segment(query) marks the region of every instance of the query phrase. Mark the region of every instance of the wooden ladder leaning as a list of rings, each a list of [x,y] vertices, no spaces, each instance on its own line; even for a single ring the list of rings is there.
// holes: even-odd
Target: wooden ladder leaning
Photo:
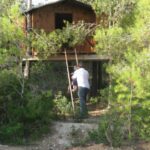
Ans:
[[[67,72],[68,80],[69,84],[69,88],[71,99],[73,111],[74,116],[75,115],[75,111],[74,100],[73,94],[71,86],[71,82],[70,75],[68,62],[68,58],[66,50],[65,51],[65,57]],[[78,65],[78,58],[76,49],[74,49],[75,53],[76,65]]]

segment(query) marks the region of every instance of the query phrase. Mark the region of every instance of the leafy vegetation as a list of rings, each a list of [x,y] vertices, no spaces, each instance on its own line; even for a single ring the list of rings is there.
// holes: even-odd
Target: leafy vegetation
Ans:
[[[72,50],[74,47],[79,45],[83,43],[86,39],[86,38],[90,37],[93,31],[91,30],[92,24],[87,24],[82,21],[80,22],[71,24],[67,22],[66,21],[66,25],[62,30],[58,29],[51,32],[49,34],[45,33],[46,32],[42,30],[40,31],[33,31],[30,36],[32,43],[31,42],[32,47],[36,49],[36,54],[37,52],[38,57],[42,58],[46,58],[50,56],[50,55],[54,55],[59,52],[63,52],[66,49]],[[80,34],[81,33],[83,34]]]
[[[47,91],[34,95],[31,92],[29,88],[27,83],[25,83],[25,86],[24,93],[21,92],[22,88],[21,86],[19,77],[17,77],[17,75],[12,72],[9,71],[9,70],[5,70],[0,72],[0,125],[0,141],[3,142],[17,143],[19,144],[24,143],[27,137],[31,136],[31,132],[32,133],[32,137],[36,132],[37,135],[37,130],[41,130],[44,129],[49,122],[52,117],[52,113],[51,110],[53,106],[52,95],[51,93]]]
[[[124,141],[132,142],[136,140],[142,140],[140,139],[149,140],[150,138],[150,123],[149,111],[150,105],[149,98],[150,100],[149,83],[150,78],[149,61],[150,61],[149,36],[150,31],[148,27],[150,22],[149,22],[148,18],[150,11],[150,5],[149,1],[145,0],[139,0],[134,2],[134,7],[132,13],[127,15],[123,21],[127,26],[122,25],[115,22],[106,29],[102,28],[98,28],[95,35],[95,39],[97,43],[96,47],[98,54],[105,54],[110,55],[112,59],[109,64],[107,69],[110,75],[110,80],[109,95],[104,95],[110,102],[110,108],[107,114],[100,121],[98,130],[91,133],[91,137],[98,142],[104,142],[108,143],[112,146],[117,146],[121,145]],[[130,17],[135,19],[130,22],[128,20]],[[145,34],[145,36],[142,35]]]
[[[111,66],[111,73],[113,77],[113,82],[111,90],[112,95],[111,98],[111,107],[107,114],[102,118],[100,120],[99,126],[98,130],[91,134],[91,137],[95,139],[98,142],[104,142],[108,143],[112,146],[118,146],[122,144],[125,140],[129,141],[140,140],[140,139],[149,140],[150,135],[149,131],[150,127],[149,124],[150,120],[149,115],[149,79],[149,59],[147,56],[147,50],[140,53],[136,53],[132,54],[129,52],[126,56],[126,62],[121,62],[116,65]],[[144,65],[145,67],[146,65],[147,71],[143,68],[139,67]],[[143,69],[146,74],[143,77]]]
[[[2,2],[1,7],[6,8],[5,10],[1,9],[0,24],[0,29],[1,27],[0,34],[0,63],[6,63],[11,65],[12,61],[15,59],[17,60],[15,61],[20,61],[20,57],[22,56],[23,51],[21,51],[21,50],[23,43],[26,43],[26,39],[22,29],[22,19],[19,8],[19,4],[15,2],[11,1],[10,3],[3,3]]]
[[[110,84],[106,90],[102,90],[99,97],[97,99],[93,99],[93,102],[97,102],[102,99],[107,100],[110,107],[107,114],[100,119],[99,128],[93,132],[90,132],[90,135],[97,143],[102,142],[109,144],[112,146],[119,146],[125,141],[132,142],[136,140],[150,140],[150,66],[150,1],[148,0],[94,0],[82,0],[82,1],[91,5],[99,18],[101,14],[106,15],[107,21],[106,26],[98,25],[95,31],[91,30],[91,26],[81,22],[77,24],[70,24],[66,23],[66,27],[61,30],[57,30],[47,35],[44,31],[31,31],[30,39],[25,36],[22,29],[22,19],[20,14],[19,5],[16,1],[2,1],[0,8],[1,15],[0,16],[0,74],[0,142],[21,143],[25,142],[29,136],[34,138],[45,130],[47,126],[46,126],[53,117],[54,113],[50,110],[55,110],[57,115],[60,114],[65,116],[70,110],[70,102],[68,102],[66,97],[59,93],[54,99],[50,86],[45,87],[45,84],[40,83],[40,78],[45,82],[50,81],[49,72],[46,70],[55,69],[58,71],[58,66],[46,65],[43,62],[31,67],[32,71],[31,78],[27,79],[23,76],[21,63],[23,54],[22,49],[22,45],[27,46],[30,42],[32,47],[38,50],[37,53],[41,58],[46,58],[50,55],[54,55],[62,49],[68,48],[71,49],[75,46],[84,42],[86,38],[94,35],[94,38],[96,42],[95,48],[97,53],[106,55],[111,57],[107,70],[110,76],[109,80]],[[52,85],[55,81],[55,75],[52,76],[50,84]],[[55,88],[56,92],[60,86],[65,82],[59,83]],[[59,64],[61,68],[63,68],[63,64]],[[62,71],[58,72],[62,77]]]
[[[53,96],[49,90],[41,91],[35,94],[29,83],[29,79],[25,78],[22,72],[22,60],[24,53],[22,50],[23,45],[25,45],[29,43],[22,29],[22,19],[19,7],[21,5],[16,1],[2,1],[0,8],[1,13],[0,18],[0,29],[1,27],[0,34],[0,143],[15,143],[22,144],[27,142],[27,139],[34,139],[38,137],[37,135],[42,134],[47,129],[49,123],[52,118],[52,113],[51,109],[53,108]]]
[[[73,116],[73,112],[71,104],[71,101],[67,101],[69,100],[64,96],[63,97],[62,92],[59,91],[58,94],[55,95],[54,104],[55,105],[53,111],[54,109],[54,111],[56,115],[56,117],[61,119],[62,117],[64,119],[68,116]]]

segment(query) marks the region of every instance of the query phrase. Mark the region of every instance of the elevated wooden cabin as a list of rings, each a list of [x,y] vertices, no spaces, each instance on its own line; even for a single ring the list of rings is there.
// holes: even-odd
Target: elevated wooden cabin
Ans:
[[[79,21],[83,21],[86,23],[95,23],[96,21],[96,16],[93,9],[92,9],[90,5],[85,4],[75,0],[56,0],[43,5],[39,6],[29,9],[29,10],[25,12],[30,15],[30,21],[27,21],[27,17],[25,22],[25,26],[26,30],[28,27],[35,29],[43,29],[48,33],[56,29],[62,29],[64,26],[64,20],[69,21],[71,24],[72,22],[76,23]],[[91,45],[91,41],[88,39],[85,43],[76,47],[78,53],[93,53],[93,49]]]
[[[91,6],[83,3],[76,0],[56,0],[43,5],[37,6],[30,9],[25,12],[26,14],[30,16],[29,18],[25,18],[25,28],[26,30],[30,30],[29,28],[39,29],[43,29],[48,33],[55,30],[56,29],[62,29],[64,25],[64,20],[66,20],[70,22],[74,22],[83,21],[87,23],[96,23],[96,15],[94,11]],[[91,95],[95,95],[99,89],[100,89],[105,86],[105,75],[106,75],[103,69],[103,63],[108,61],[108,58],[103,56],[96,55],[89,41],[85,41],[85,43],[76,47],[78,58],[79,61],[83,61],[86,65],[92,77],[91,78]],[[65,61],[65,58],[63,54],[57,54],[57,55],[49,57],[49,61]],[[73,66],[73,64],[75,64],[76,59],[74,54],[74,50],[71,50],[73,51],[68,53],[68,58],[69,64]],[[30,60],[30,62],[34,62],[39,59],[34,57],[34,55],[27,60]]]

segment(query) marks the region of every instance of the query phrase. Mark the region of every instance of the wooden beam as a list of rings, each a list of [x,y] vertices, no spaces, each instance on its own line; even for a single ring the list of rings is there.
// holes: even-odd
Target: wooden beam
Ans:
[[[78,60],[81,61],[79,60],[84,61],[95,61],[106,60],[110,60],[111,58],[107,56],[97,55],[94,54],[90,55],[78,55]],[[29,60],[30,61],[40,61],[38,60],[45,61],[65,61],[65,55],[58,55],[54,56],[50,56],[49,58],[45,59],[41,59],[37,57],[25,58],[24,57],[23,61]],[[76,62],[76,57],[73,55],[68,55],[68,60],[75,60]]]

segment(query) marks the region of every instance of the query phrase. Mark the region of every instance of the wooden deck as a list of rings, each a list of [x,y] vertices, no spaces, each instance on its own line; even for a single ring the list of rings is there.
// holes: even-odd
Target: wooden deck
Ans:
[[[94,54],[84,54],[82,55],[78,55],[78,60],[81,61],[99,61],[106,60],[110,60],[111,58],[107,56],[98,55]],[[51,56],[46,59],[41,59],[37,57],[35,57],[23,58],[23,61],[40,61],[38,60],[47,61],[65,61],[65,55],[54,55],[52,56]],[[67,56],[69,61],[73,61],[76,60],[75,55],[68,54]]]

